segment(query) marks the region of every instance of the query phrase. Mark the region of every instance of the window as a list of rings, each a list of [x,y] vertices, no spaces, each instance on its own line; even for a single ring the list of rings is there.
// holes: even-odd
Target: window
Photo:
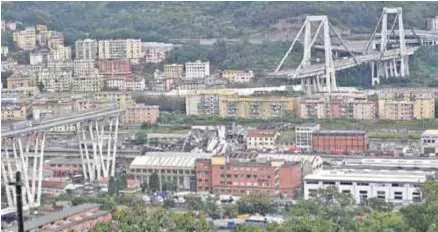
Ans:
[[[402,200],[403,198],[403,193],[401,192],[394,192],[394,199],[397,200]]]
[[[353,185],[353,183],[351,182],[340,182],[340,185]]]
[[[317,181],[306,181],[306,184],[319,184],[319,182]]]
[[[399,183],[392,183],[392,185],[390,186],[395,187],[403,187],[403,185]]]
[[[324,181],[323,184],[326,185],[335,185],[335,182],[329,181]]]
[[[349,190],[342,190],[342,193],[346,194],[350,194],[352,192]]]
[[[417,203],[421,202],[421,194],[418,192],[413,192],[413,202]]]
[[[380,199],[385,199],[386,193],[385,195],[385,191],[377,191],[377,198]]]
[[[317,190],[315,189],[309,189],[309,197],[316,197],[317,193]]]
[[[369,186],[369,183],[362,182],[358,182],[357,185],[360,186]]]

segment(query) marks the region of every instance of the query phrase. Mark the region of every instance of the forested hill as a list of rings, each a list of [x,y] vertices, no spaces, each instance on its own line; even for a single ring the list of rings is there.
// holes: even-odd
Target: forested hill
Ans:
[[[99,38],[140,38],[145,41],[167,41],[171,38],[215,38],[219,37],[236,38],[252,35],[258,32],[270,31],[280,20],[290,23],[302,23],[296,20],[298,16],[324,14],[328,15],[333,23],[351,28],[353,32],[370,32],[375,25],[383,7],[403,7],[403,13],[406,27],[422,28],[425,24],[425,17],[437,14],[438,6],[437,2],[6,2],[2,2],[2,11],[1,16],[3,20],[15,20],[20,21],[25,25],[44,24],[48,25],[50,29],[64,32],[68,44],[76,39],[89,36]]]

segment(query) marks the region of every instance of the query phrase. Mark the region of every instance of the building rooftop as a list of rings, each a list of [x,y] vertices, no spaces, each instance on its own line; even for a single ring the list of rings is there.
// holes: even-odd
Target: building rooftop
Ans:
[[[154,166],[156,167],[167,168],[165,167],[174,168],[176,167],[181,168],[194,168],[196,159],[209,158],[213,157],[213,153],[201,153],[179,152],[148,152],[143,156],[139,156],[135,157],[133,161],[131,162],[130,169],[137,168],[142,168]]]
[[[261,158],[274,159],[279,160],[277,159],[282,159],[286,161],[293,162],[309,162],[313,165],[316,165],[323,164],[323,160],[321,156],[311,155],[305,155],[285,154],[275,154],[265,153],[261,153],[256,157]]]
[[[427,180],[427,176],[434,175],[434,172],[417,171],[395,170],[373,170],[367,169],[363,170],[353,169],[339,169],[337,170],[321,170],[312,174],[307,175],[303,180],[310,180],[333,181],[346,181],[369,182],[383,182],[406,183],[419,183],[423,182]]]
[[[423,136],[427,137],[429,136],[438,137],[438,130],[427,130],[423,132],[421,136],[423,137]]]
[[[323,135],[323,134],[327,135],[344,134],[352,135],[359,134],[366,134],[366,132],[365,131],[353,130],[320,130],[313,133],[316,134]]]
[[[27,221],[24,222],[24,227],[25,231],[29,231],[32,230],[37,229],[41,226],[43,226],[52,222],[64,219],[64,218],[68,217],[96,208],[97,208],[101,205],[97,204],[87,203],[88,204],[84,204],[67,208],[64,208],[63,210],[56,212],[52,213],[48,215],[37,218],[33,220]]]
[[[277,133],[277,131],[273,130],[264,130],[252,129],[247,131],[247,136],[250,137],[275,137]]]

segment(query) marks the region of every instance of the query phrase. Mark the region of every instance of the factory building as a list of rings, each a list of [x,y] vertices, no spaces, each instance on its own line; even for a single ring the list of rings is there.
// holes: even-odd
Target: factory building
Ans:
[[[336,187],[341,193],[351,193],[357,204],[369,198],[378,198],[396,204],[407,205],[413,203],[422,201],[422,195],[419,188],[420,184],[426,181],[429,176],[433,176],[434,172],[413,171],[399,170],[395,171],[383,170],[362,170],[339,169],[337,170],[322,170],[313,174],[307,175],[304,179],[304,199],[309,199],[316,196],[318,189],[330,187]]]
[[[158,174],[161,184],[168,182],[172,182],[177,184],[178,190],[185,190],[196,191],[195,161],[198,159],[207,159],[212,157],[213,153],[199,153],[177,152],[149,152],[142,156],[136,156],[130,165],[128,173],[138,180],[149,183],[150,177],[154,172]]]
[[[295,143],[297,147],[298,148],[302,151],[304,151],[308,152],[312,150],[312,138],[313,132],[318,131],[320,128],[319,124],[302,124],[304,125],[296,126],[295,129]]]

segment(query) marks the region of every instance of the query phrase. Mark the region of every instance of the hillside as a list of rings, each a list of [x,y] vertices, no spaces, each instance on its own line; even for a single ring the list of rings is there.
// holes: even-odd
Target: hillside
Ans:
[[[213,38],[222,37],[233,38],[248,37],[255,34],[270,32],[282,34],[282,29],[278,27],[279,23],[296,25],[302,23],[298,19],[305,15],[314,14],[328,14],[333,24],[349,28],[354,32],[364,32],[371,31],[375,24],[381,11],[384,6],[403,6],[405,23],[407,28],[413,27],[422,28],[425,24],[425,17],[435,15],[438,10],[438,4],[431,2],[274,2],[7,2],[2,4],[2,19],[22,21],[24,25],[33,25],[38,23],[47,24],[51,29],[64,32],[68,43],[88,35],[92,37],[103,38],[126,38],[130,37],[139,38],[146,41],[167,41],[172,38]]]

